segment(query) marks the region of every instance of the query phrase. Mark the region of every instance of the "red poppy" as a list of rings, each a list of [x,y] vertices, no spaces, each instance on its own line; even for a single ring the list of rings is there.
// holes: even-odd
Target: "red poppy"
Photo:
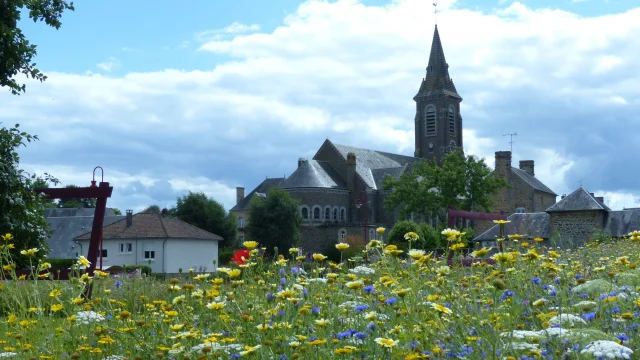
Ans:
[[[231,259],[231,261],[237,263],[235,264],[241,265],[245,264],[245,261],[249,259],[250,255],[249,251],[245,249],[240,250],[236,251]]]

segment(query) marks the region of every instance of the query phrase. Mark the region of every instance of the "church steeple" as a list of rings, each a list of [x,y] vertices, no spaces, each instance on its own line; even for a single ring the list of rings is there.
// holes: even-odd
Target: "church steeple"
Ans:
[[[460,103],[462,99],[458,93],[448,71],[449,66],[446,61],[437,25],[435,27],[426,75],[423,79],[418,92],[413,98],[416,103],[415,132],[415,156],[439,161],[448,151],[458,147],[462,147],[462,119],[460,115]]]

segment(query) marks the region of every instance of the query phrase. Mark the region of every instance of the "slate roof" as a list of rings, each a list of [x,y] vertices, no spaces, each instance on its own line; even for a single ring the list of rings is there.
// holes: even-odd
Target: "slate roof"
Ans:
[[[92,230],[94,216],[56,216],[54,217],[49,217],[45,219],[53,232],[52,236],[47,240],[52,252],[48,253],[48,258],[65,259],[76,258],[75,253],[80,251],[73,248],[74,245],[73,238]],[[125,218],[125,216],[105,216],[103,224],[108,225]],[[58,209],[61,210],[73,210],[71,209]]]
[[[520,234],[532,237],[539,237],[547,239],[550,237],[550,215],[545,212],[539,212],[535,213],[515,213],[506,218],[512,222],[505,224],[504,235],[513,234]],[[483,233],[477,236],[474,240],[495,240],[499,235],[499,225],[495,225]]]
[[[179,238],[209,240],[223,240],[220,236],[201,229],[178,219],[150,213],[138,213],[133,216],[131,227],[126,227],[126,217],[103,228],[103,239],[120,239],[149,238]],[[75,238],[79,240],[89,240],[91,234],[88,232]]]
[[[581,187],[576,190],[562,199],[558,202],[550,207],[545,211],[549,212],[570,211],[587,211],[594,210],[611,211],[611,209],[599,201],[586,190]]]
[[[45,211],[45,217],[62,217],[85,216],[94,216],[95,212],[95,208],[46,208]],[[113,212],[113,208],[106,208],[105,216],[117,216]]]
[[[256,193],[267,193],[269,189],[275,186],[276,187],[280,186],[285,180],[285,178],[267,178],[252,191],[242,200],[229,211],[239,211],[248,210],[249,206],[251,200]]]
[[[347,189],[347,186],[345,182],[328,162],[315,160],[304,160],[301,164],[288,178],[279,185],[282,189],[305,188],[318,188]]]
[[[367,149],[331,143],[346,160],[348,152],[353,152],[356,156],[356,171],[369,187],[373,189],[379,189],[374,171],[378,169],[378,181],[380,181],[380,175],[384,173],[383,169],[387,169],[386,173],[393,174],[397,174],[400,168],[420,160],[419,158]],[[394,168],[396,170],[390,170]]]
[[[512,172],[518,176],[528,184],[534,189],[543,192],[557,196],[557,194],[555,193],[538,179],[534,176],[530,174],[525,170],[520,169],[512,167]]]
[[[372,172],[375,184],[378,189],[382,189],[383,187],[384,179],[388,176],[395,178],[398,178],[408,169],[409,165],[403,165],[405,166],[391,168],[373,169]]]
[[[637,209],[627,209],[620,211],[612,211],[608,213],[608,217],[605,226],[605,231],[609,233],[612,236],[617,237],[626,235],[632,231],[640,230],[640,209],[636,208]]]
[[[454,84],[448,73],[448,65],[446,61],[438,29],[436,24],[434,32],[426,77],[422,81],[420,88],[414,100],[418,99],[416,98],[438,95],[447,95],[456,98],[461,99],[460,95],[458,94]]]

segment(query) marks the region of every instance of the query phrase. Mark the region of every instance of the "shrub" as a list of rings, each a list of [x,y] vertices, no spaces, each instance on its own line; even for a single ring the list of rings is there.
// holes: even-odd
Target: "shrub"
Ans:
[[[404,250],[408,248],[408,243],[404,237],[406,233],[410,232],[414,232],[418,234],[419,239],[416,243],[411,246],[416,247],[422,247],[424,237],[419,226],[414,222],[410,220],[404,220],[396,222],[396,223],[389,233],[386,243],[396,245],[400,249]]]
[[[147,276],[151,275],[152,271],[151,267],[147,265],[143,265],[137,264],[139,265],[123,265],[123,272],[126,273],[130,273],[134,271],[134,270],[138,270],[143,274],[147,275]]]
[[[56,269],[65,270],[70,268],[76,261],[76,259],[48,259],[48,261],[51,265],[52,269]]]
[[[229,264],[230,260],[233,256],[233,255],[236,250],[230,247],[224,247],[219,249],[218,258],[218,266],[224,266],[228,264]]]
[[[439,231],[434,228],[429,224],[423,222],[418,225],[420,232],[418,233],[421,237],[420,242],[422,246],[426,249],[439,249],[444,248],[447,244],[443,241],[443,237]]]

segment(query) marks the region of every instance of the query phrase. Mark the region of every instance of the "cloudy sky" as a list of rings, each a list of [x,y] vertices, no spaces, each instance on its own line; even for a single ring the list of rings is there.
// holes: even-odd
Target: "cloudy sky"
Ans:
[[[50,172],[65,184],[88,185],[95,165],[105,167],[105,179],[116,188],[108,206],[138,210],[152,204],[171,206],[186,191],[203,191],[230,208],[234,205],[236,185],[251,190],[266,177],[290,176],[299,157],[311,157],[327,137],[337,143],[413,155],[413,98],[425,73],[434,26],[432,0],[362,0],[322,1],[278,0],[190,1],[181,7],[174,1],[136,2],[113,0],[76,2],[76,12],[65,13],[60,31],[23,19],[21,24],[27,37],[38,46],[37,66],[50,77],[43,84],[28,82],[26,95],[14,96],[7,90],[0,92],[0,121],[7,125],[16,123],[42,139],[21,151],[23,169],[37,173]],[[559,195],[582,186],[605,197],[611,208],[640,206],[640,85],[640,8],[634,0],[526,0],[518,2],[499,0],[440,0],[437,21],[451,75],[461,95],[465,150],[481,157],[492,167],[494,151],[509,150],[509,133],[516,133],[513,160],[534,159],[536,175]]]

